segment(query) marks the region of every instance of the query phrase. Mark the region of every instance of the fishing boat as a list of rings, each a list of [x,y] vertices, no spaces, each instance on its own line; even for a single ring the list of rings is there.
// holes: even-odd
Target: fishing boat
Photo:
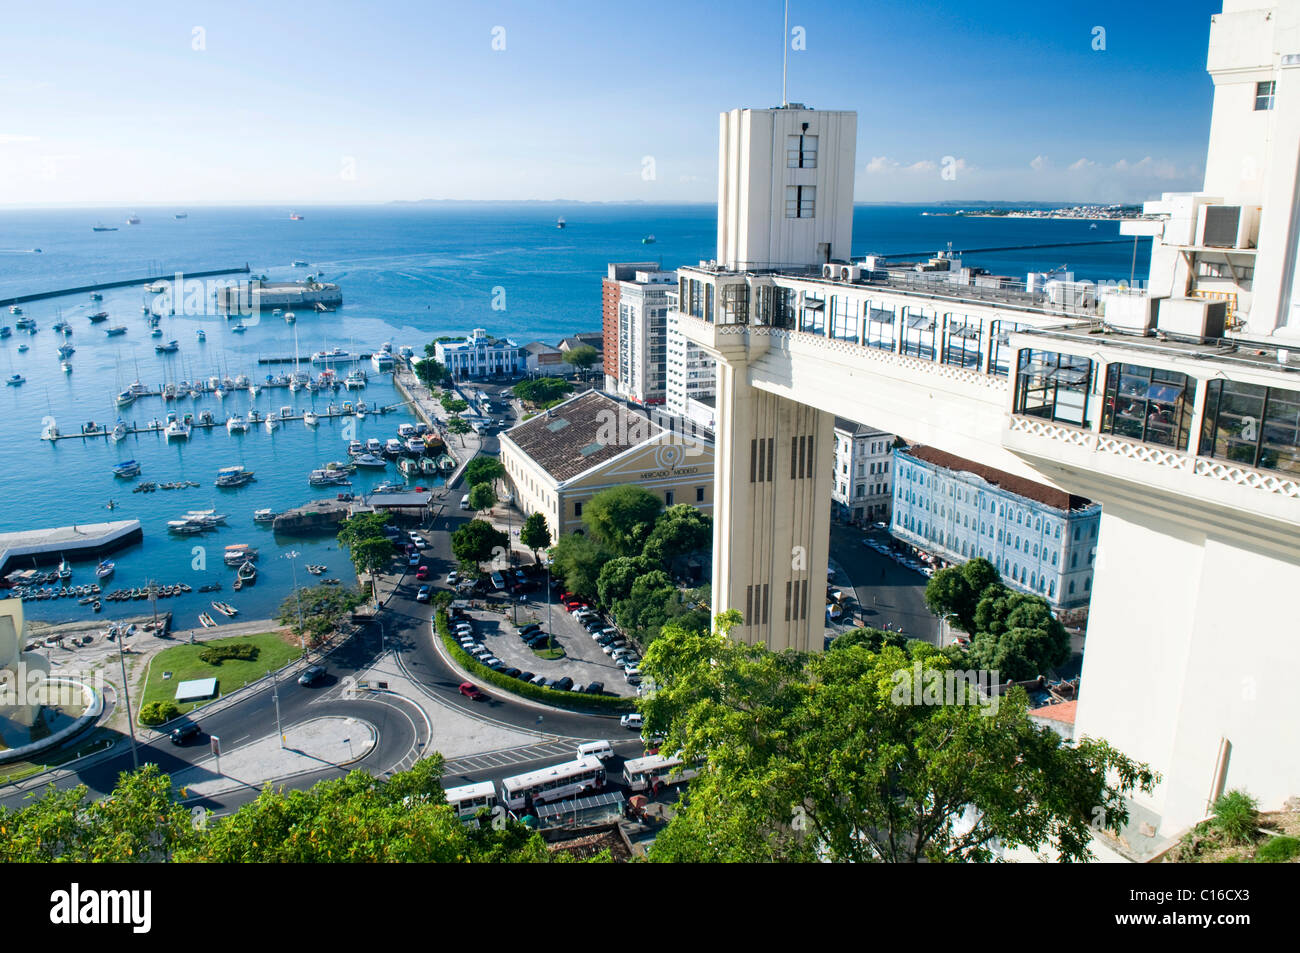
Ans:
[[[121,478],[129,478],[137,476],[141,473],[141,465],[136,461],[132,460],[128,460],[114,466],[112,469],[114,476]]]
[[[404,444],[399,438],[388,438],[384,447],[384,454],[392,457],[396,457],[402,455],[404,451]]]
[[[218,488],[236,488],[248,484],[255,479],[254,472],[238,465],[219,469],[215,484]]]
[[[309,484],[313,486],[329,486],[350,484],[348,471],[341,469],[332,469],[324,468],[312,470],[309,476]]]
[[[174,339],[169,341],[165,344],[155,345],[155,353],[175,353],[179,348],[178,341]]]
[[[92,323],[101,323],[109,318],[109,313],[106,311],[100,311],[88,316],[89,321]]]
[[[57,575],[60,580],[65,581],[71,578],[72,574],[72,569],[66,558],[62,558],[58,566]]]
[[[318,415],[312,411],[309,410],[305,412],[303,420],[306,426],[313,427],[318,425],[319,419]]]
[[[240,566],[245,562],[252,562],[257,560],[258,551],[247,544],[233,544],[225,547],[224,558],[226,565],[234,567]]]
[[[271,509],[268,508],[256,510],[253,517],[254,522],[273,522],[277,514]]]
[[[112,440],[117,442],[125,438],[128,434],[128,430],[123,420],[119,417],[110,433]]]
[[[93,232],[110,232],[117,231],[118,227],[103,225],[102,223],[91,226]]]
[[[210,603],[213,609],[225,616],[229,617],[233,617],[238,614],[238,609],[227,603],[223,602],[214,601]]]
[[[420,472],[419,466],[415,461],[408,457],[404,457],[398,464],[398,468],[401,473],[408,478],[418,476]]]
[[[201,343],[206,341],[206,333],[204,329],[197,329],[196,334],[197,340]]]
[[[247,585],[250,585],[255,582],[257,575],[257,569],[251,561],[245,561],[239,568],[237,572],[237,581]]]
[[[174,413],[169,413],[164,431],[165,439],[169,442],[173,440],[186,440],[190,437],[192,427],[191,418],[188,413],[182,418]]]
[[[199,621],[204,628],[216,627],[217,624],[208,613],[201,613],[199,616]]]
[[[128,330],[126,326],[122,325],[117,325],[115,326],[111,326],[105,330],[105,334],[110,337],[124,335]]]
[[[173,520],[167,522],[168,531],[178,535],[193,535],[203,532],[203,527],[198,524],[192,523],[187,520]]]
[[[656,243],[656,239],[653,233],[645,236],[642,240],[642,244],[652,244]]]
[[[558,217],[556,224],[556,229],[564,229],[567,223],[563,217]]]
[[[448,454],[443,454],[437,461],[440,470],[449,473],[455,470],[456,466],[456,461]]]
[[[126,220],[126,224],[131,225],[136,225],[140,224],[141,220],[137,214],[131,213]]]
[[[437,465],[434,460],[428,457],[424,457],[419,462],[421,473],[428,475],[435,475],[438,471]]]
[[[73,369],[73,365],[70,361],[66,359],[60,362],[60,367],[64,373],[71,373]]]
[[[346,350],[336,347],[326,351],[320,351],[313,353],[311,360],[313,364],[325,365],[339,363],[349,363],[352,359],[351,355]]]
[[[353,462],[358,467],[380,469],[385,469],[387,465],[387,461],[382,458],[370,453],[362,453],[355,457]]]
[[[226,427],[229,434],[241,433],[246,432],[249,428],[249,424],[247,420],[240,415],[236,414],[228,418],[226,422]]]
[[[96,577],[100,579],[105,579],[112,576],[115,571],[115,563],[111,561],[101,561],[97,566],[95,572]]]

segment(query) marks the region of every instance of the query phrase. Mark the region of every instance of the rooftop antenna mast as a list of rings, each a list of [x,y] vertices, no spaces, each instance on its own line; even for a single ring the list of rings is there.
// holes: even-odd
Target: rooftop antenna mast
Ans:
[[[789,0],[785,0],[784,7],[783,59],[782,100],[782,108],[788,106],[787,85],[788,55],[789,47],[789,28],[788,24],[789,16]]]

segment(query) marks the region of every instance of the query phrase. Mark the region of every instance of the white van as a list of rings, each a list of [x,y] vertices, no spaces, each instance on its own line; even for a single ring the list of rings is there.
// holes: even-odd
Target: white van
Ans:
[[[609,741],[605,740],[587,742],[579,745],[576,750],[577,761],[587,757],[595,757],[603,761],[613,757],[614,752]]]
[[[460,504],[460,510],[470,510],[470,499],[469,494],[465,494],[462,498]]]

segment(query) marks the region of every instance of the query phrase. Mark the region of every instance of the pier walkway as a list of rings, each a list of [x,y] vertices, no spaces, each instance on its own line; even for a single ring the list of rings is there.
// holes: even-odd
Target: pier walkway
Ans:
[[[57,562],[65,556],[71,559],[85,559],[97,557],[139,540],[143,536],[140,520],[130,520],[0,533],[0,577],[9,571],[11,561],[21,560],[25,569],[28,560],[38,563]]]
[[[159,281],[175,280],[176,272],[166,274],[95,283],[52,291],[40,292],[4,298],[0,298],[0,308],[33,301],[136,285],[141,285]],[[187,279],[193,279],[250,273],[250,266],[246,263],[243,267],[192,272],[179,272]]]

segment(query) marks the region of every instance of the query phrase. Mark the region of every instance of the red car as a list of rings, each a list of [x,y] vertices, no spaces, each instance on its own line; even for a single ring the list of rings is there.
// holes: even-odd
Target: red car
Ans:
[[[416,580],[426,580],[429,576],[429,567],[425,565],[421,565],[416,572]]]
[[[569,592],[562,592],[560,595],[560,601],[563,603],[567,603],[574,600],[575,596]]]
[[[460,693],[471,700],[482,700],[486,698],[486,695],[470,682],[465,682],[460,684],[459,689]]]
[[[573,600],[564,603],[566,609],[570,611],[584,607],[583,603],[577,600]]]

